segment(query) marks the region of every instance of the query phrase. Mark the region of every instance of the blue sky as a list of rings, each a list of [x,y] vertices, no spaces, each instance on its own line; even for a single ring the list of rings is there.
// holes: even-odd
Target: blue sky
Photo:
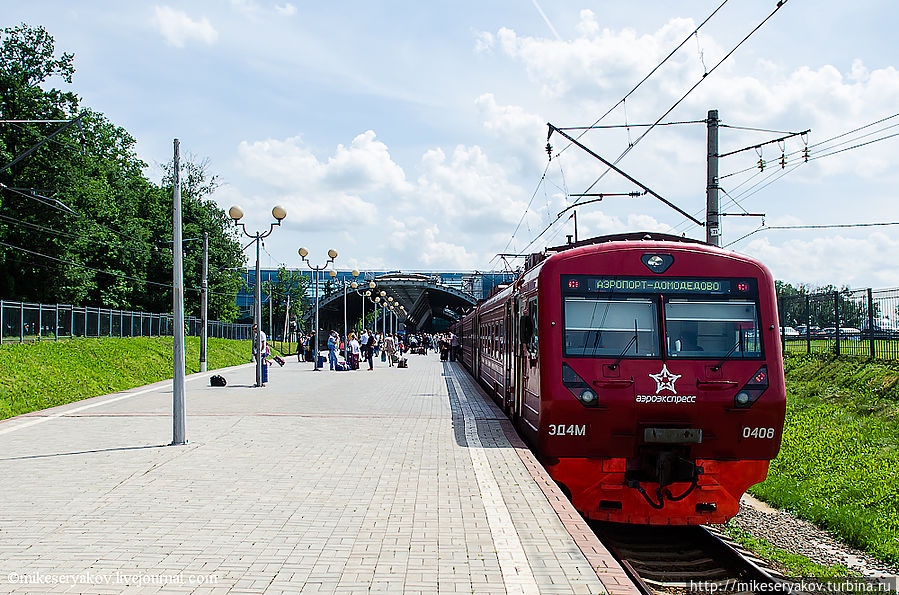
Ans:
[[[64,1],[3,2],[4,24],[44,25],[55,38],[58,50],[75,53],[76,75],[70,89],[136,137],[151,178],[160,178],[158,164],[171,158],[172,139],[179,138],[184,152],[205,160],[224,183],[214,196],[221,206],[243,205],[250,227],[266,227],[271,207],[283,203],[289,216],[267,242],[263,266],[300,266],[297,248],[304,245],[321,262],[330,247],[339,250],[339,268],[490,270],[499,266],[493,255],[562,243],[573,227],[564,217],[534,240],[573,199],[565,195],[585,191],[604,169],[577,148],[568,148],[546,165],[546,122],[565,127],[591,124],[617,102],[722,2],[590,2],[531,0],[480,2],[272,2],[257,0],[160,2]],[[899,112],[899,50],[894,41],[899,11],[888,1],[789,1],[673,111],[666,121],[699,121],[713,108],[729,126],[785,131],[813,130],[807,139],[814,157],[834,150],[818,143]],[[722,182],[724,211],[764,213],[767,227],[898,221],[899,136],[800,165],[794,156],[780,178],[778,158],[803,150],[800,138],[721,160]],[[760,231],[729,247],[761,258],[780,280],[796,283],[899,287],[898,227]],[[706,26],[602,124],[652,123],[775,8],[774,1],[729,0]],[[702,218],[705,190],[705,125],[656,127],[618,165],[662,196]],[[608,198],[578,209],[579,237],[634,230],[658,230],[704,238],[704,231],[652,198]],[[615,160],[644,129],[591,131],[581,140],[608,159]],[[722,152],[770,140],[775,134],[725,128],[719,133]],[[763,223],[755,217],[725,217],[723,225],[725,245],[753,231]],[[870,141],[899,131],[899,117],[839,140]],[[636,187],[611,173],[594,186],[593,192],[629,192]],[[761,157],[770,163],[764,172],[751,169]],[[557,136],[550,140],[556,153],[566,144]]]

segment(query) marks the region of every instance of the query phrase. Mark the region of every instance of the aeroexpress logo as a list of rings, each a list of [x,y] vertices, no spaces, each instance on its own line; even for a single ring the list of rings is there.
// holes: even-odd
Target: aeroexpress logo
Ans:
[[[635,403],[663,403],[670,404],[695,403],[696,399],[696,395],[678,395],[675,386],[676,381],[683,376],[674,374],[667,369],[667,364],[663,364],[661,371],[657,374],[649,374],[649,377],[656,381],[657,387],[655,395],[636,395]],[[659,394],[663,391],[669,391],[674,394]]]

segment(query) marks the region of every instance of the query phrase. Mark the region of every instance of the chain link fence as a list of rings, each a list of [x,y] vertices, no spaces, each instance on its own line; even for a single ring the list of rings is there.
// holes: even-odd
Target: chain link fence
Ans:
[[[0,300],[0,341],[5,342],[21,342],[78,337],[145,337],[173,335],[173,315],[76,306],[60,304],[52,305],[6,301]],[[207,337],[247,340],[252,336],[251,325],[211,321],[207,321]],[[202,328],[202,320],[195,317],[185,317],[186,335],[200,336]]]
[[[871,358],[899,360],[899,289],[863,289],[837,291],[782,297],[778,299],[782,342],[784,353],[803,353],[826,352],[838,355],[852,355]]]

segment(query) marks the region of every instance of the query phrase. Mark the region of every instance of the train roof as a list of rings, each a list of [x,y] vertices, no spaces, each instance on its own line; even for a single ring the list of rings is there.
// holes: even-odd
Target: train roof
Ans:
[[[594,237],[558,246],[546,248],[543,252],[535,253],[528,256],[525,263],[525,271],[528,271],[552,255],[580,247],[612,242],[627,241],[660,241],[677,242],[704,245],[709,246],[705,241],[659,232],[628,232]]]

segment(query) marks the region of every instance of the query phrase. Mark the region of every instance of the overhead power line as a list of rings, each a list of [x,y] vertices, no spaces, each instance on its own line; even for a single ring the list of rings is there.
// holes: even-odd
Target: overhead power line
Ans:
[[[892,226],[899,225],[899,221],[895,222],[878,222],[866,223],[844,224],[801,225],[789,226],[762,226],[743,236],[729,243],[724,247],[729,246],[741,241],[755,234],[763,231],[778,230],[815,229],[855,228],[871,227]]]
[[[116,272],[89,266],[79,263],[44,254],[0,241],[0,246],[29,255],[40,257],[45,259],[99,273],[123,279],[171,289],[174,286],[171,284],[161,283],[135,277]],[[207,291],[211,295],[217,295],[231,298],[232,294],[224,294],[219,292]],[[185,290],[200,292],[202,288],[196,287],[185,287]]]
[[[625,103],[627,99],[634,93],[666,63],[693,37],[726,5],[729,0],[723,0],[708,16],[647,74],[620,99],[593,123],[591,127],[596,126],[619,106]],[[547,165],[525,210],[504,250],[506,252],[514,240],[519,229],[527,214],[540,187],[544,182],[548,169]],[[555,158],[559,156],[572,145],[570,144],[557,152]],[[580,139],[589,129],[585,129],[577,138]],[[552,156],[550,148],[550,158]]]

